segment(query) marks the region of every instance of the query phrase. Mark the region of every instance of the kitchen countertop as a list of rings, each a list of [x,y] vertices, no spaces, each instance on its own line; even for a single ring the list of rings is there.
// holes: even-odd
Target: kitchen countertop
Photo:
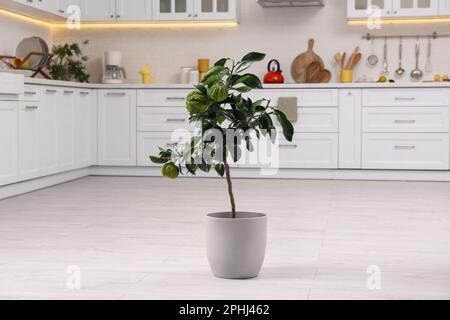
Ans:
[[[427,87],[431,88],[435,87],[442,88],[450,88],[450,82],[399,82],[395,83],[349,83],[345,84],[341,83],[311,84],[299,84],[295,83],[283,84],[268,84],[264,85],[264,89],[334,89],[357,88],[422,88]],[[53,80],[30,78],[25,78],[25,83],[28,84],[47,85],[67,87],[102,89],[190,89],[194,86],[187,84],[141,84],[137,83],[111,84],[79,83]]]

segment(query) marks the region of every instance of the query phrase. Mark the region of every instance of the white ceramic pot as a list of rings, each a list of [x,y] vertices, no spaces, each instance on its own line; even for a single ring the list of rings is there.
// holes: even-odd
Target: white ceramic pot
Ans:
[[[214,275],[220,278],[235,279],[245,279],[257,277],[259,273],[264,260],[267,236],[267,216],[263,214],[246,212],[241,212],[237,213],[237,218],[233,219],[230,212],[224,212],[220,213],[214,213],[206,215],[206,243],[207,255],[210,266]]]

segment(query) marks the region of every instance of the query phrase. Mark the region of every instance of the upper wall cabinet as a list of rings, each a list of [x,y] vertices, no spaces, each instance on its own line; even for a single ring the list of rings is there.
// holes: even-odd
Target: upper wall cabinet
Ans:
[[[86,21],[138,21],[151,20],[152,15],[151,10],[153,0],[98,0],[94,1],[90,0],[82,0],[81,5],[81,10],[82,14],[81,18],[82,22]]]
[[[153,0],[153,20],[159,20],[186,21],[193,20],[233,20],[237,18],[237,0]]]
[[[360,18],[377,17],[378,12],[375,10],[379,10],[380,18],[391,18],[414,17],[430,17],[442,15],[450,15],[450,0],[347,0],[347,16],[349,19]]]
[[[115,0],[94,0],[96,1],[88,0],[81,0],[81,21],[116,21],[116,5]]]

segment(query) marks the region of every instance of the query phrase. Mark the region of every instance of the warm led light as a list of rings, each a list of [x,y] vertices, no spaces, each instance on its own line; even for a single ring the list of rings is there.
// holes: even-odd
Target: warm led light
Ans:
[[[185,22],[169,21],[159,22],[151,21],[153,22],[129,23],[82,23],[80,27],[83,29],[122,29],[145,28],[163,29],[172,28],[178,28],[183,29],[190,28],[194,29],[213,28],[233,28],[238,26],[237,21],[212,21],[190,22]],[[56,22],[53,23],[44,21],[2,9],[0,9],[0,13],[23,21],[39,24],[47,27],[62,28],[66,28],[68,27],[66,23]]]
[[[27,22],[32,23],[39,24],[44,26],[51,27],[52,25],[51,23],[47,22],[34,18],[19,14],[9,11],[2,9],[0,9],[0,14],[1,14],[17,19]]]
[[[398,24],[396,25],[403,24],[422,24],[443,23],[450,23],[450,18],[446,17],[448,18],[428,18],[406,19],[383,19],[379,21],[381,25],[386,25],[391,24],[393,25]],[[367,25],[367,20],[365,19],[363,20],[349,20],[348,23],[350,25]]]

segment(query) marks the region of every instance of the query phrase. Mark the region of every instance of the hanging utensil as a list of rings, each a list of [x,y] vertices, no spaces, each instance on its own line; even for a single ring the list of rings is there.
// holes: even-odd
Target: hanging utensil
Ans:
[[[431,73],[433,72],[432,61],[431,63],[432,47],[432,38],[430,35],[428,39],[427,61],[425,67],[425,72],[427,73]]]
[[[399,49],[399,66],[397,70],[395,71],[398,76],[400,76],[404,75],[405,71],[405,69],[403,69],[402,65],[403,47],[402,39],[400,36]]]
[[[411,78],[414,80],[418,81],[423,77],[423,73],[419,68],[420,47],[420,41],[418,36],[416,43],[416,66],[414,70],[412,70],[411,74]]]
[[[388,55],[387,41],[387,37],[385,37],[384,47],[384,51],[383,66],[383,74],[387,74],[388,72],[388,59],[387,55]]]
[[[367,61],[366,61],[368,66],[373,68],[374,67],[378,64],[379,60],[378,56],[374,54],[374,39],[372,39],[371,46],[371,53],[367,59]]]

